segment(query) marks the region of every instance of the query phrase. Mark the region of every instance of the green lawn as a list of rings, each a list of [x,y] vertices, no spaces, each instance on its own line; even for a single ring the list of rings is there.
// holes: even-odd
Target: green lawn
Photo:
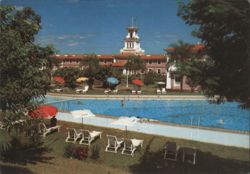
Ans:
[[[45,156],[49,157],[45,161],[34,164],[28,164],[24,166],[15,164],[4,163],[0,163],[0,168],[10,173],[15,170],[25,173],[55,173],[66,174],[70,173],[74,174],[83,173],[98,173],[102,174],[121,173],[133,173],[137,174],[150,173],[154,174],[161,173],[179,174],[183,173],[188,174],[226,174],[230,173],[235,174],[242,173],[242,174],[250,172],[249,165],[249,150],[245,149],[224,146],[197,142],[151,135],[133,132],[127,132],[127,138],[135,138],[144,140],[143,148],[136,151],[134,157],[126,155],[121,155],[121,148],[117,154],[104,152],[107,141],[106,135],[108,134],[115,135],[119,137],[125,137],[126,135],[124,131],[99,127],[84,125],[84,129],[102,131],[102,139],[98,139],[90,146],[88,158],[83,161],[72,159],[64,158],[64,148],[71,143],[65,143],[64,141],[67,135],[66,127],[74,127],[80,129],[82,125],[64,122],[59,122],[62,127],[61,132],[48,135],[44,140],[46,145],[53,150]],[[181,162],[182,153],[180,149],[177,162],[164,160],[163,157],[163,149],[165,141],[174,141],[183,148],[184,146],[197,148],[197,161],[196,165]],[[100,158],[96,159],[92,159],[91,149],[98,146]]]

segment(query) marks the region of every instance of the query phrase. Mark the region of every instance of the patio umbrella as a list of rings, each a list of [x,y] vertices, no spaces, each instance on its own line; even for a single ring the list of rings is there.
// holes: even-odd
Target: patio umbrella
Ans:
[[[132,81],[132,83],[138,86],[143,86],[143,82],[141,80],[137,79],[136,79]]]
[[[81,83],[79,82],[84,82],[90,79],[86,77],[80,77],[75,81],[77,82]]]
[[[42,105],[40,106],[36,109],[31,111],[29,114],[32,118],[49,118],[55,116],[57,114],[58,110],[55,106],[49,105]]]
[[[65,81],[62,77],[58,76],[54,76],[53,79],[55,81],[61,84],[65,83]]]
[[[112,85],[117,85],[119,82],[117,78],[113,77],[108,77],[106,81],[108,81],[106,82]]]
[[[157,85],[161,88],[165,87],[165,84],[167,83],[163,82],[156,82]]]

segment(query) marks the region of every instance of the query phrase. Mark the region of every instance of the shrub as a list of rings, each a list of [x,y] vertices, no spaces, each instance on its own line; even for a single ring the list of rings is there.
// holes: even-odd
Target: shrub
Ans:
[[[88,149],[89,151],[88,147],[76,147],[73,145],[69,145],[65,147],[65,149],[64,156],[68,158],[74,158],[80,160],[85,160],[88,156]]]

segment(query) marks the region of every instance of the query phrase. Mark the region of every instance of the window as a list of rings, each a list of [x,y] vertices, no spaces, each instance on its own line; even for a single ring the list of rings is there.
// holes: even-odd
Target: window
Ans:
[[[158,74],[161,74],[161,69],[157,69]]]
[[[175,76],[175,81],[176,83],[180,83],[181,79],[181,77],[177,76]]]
[[[149,60],[149,64],[152,64],[152,60]]]
[[[151,70],[153,69],[148,69],[149,72],[153,71]]]
[[[158,64],[161,64],[161,60],[158,60]]]

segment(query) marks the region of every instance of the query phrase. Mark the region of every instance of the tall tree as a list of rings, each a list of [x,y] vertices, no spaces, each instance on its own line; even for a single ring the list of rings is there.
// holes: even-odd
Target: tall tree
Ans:
[[[167,49],[168,56],[170,57],[170,58],[167,65],[167,69],[168,69],[172,66],[173,66],[177,69],[173,72],[176,78],[177,76],[180,80],[180,88],[182,92],[183,90],[183,77],[188,74],[187,73],[188,69],[187,68],[187,62],[194,56],[193,53],[192,48],[193,46],[180,40],[176,43],[174,43],[169,46],[172,48]]]
[[[218,101],[222,101],[223,99],[234,100],[242,102],[244,106],[250,107],[249,88],[249,74],[250,44],[250,3],[246,0],[203,0],[193,0],[186,4],[180,2],[178,15],[184,19],[187,24],[191,25],[195,25],[197,29],[194,33],[196,36],[200,38],[205,45],[207,55],[210,57],[212,64],[208,65],[203,69],[204,73],[201,84],[206,94],[210,97],[217,95],[219,95]]]
[[[134,74],[135,74],[139,71],[143,71],[142,72],[146,69],[145,64],[141,57],[138,55],[130,55],[128,58],[128,60],[126,64],[126,66],[127,70],[133,73]]]
[[[26,118],[23,112],[29,110],[38,105],[35,99],[40,99],[44,97],[49,87],[50,81],[50,74],[53,61],[50,56],[55,52],[51,46],[46,47],[42,47],[34,43],[34,39],[41,27],[41,21],[40,16],[35,13],[31,8],[25,8],[21,11],[15,10],[15,8],[11,6],[4,6],[0,5],[0,84],[0,115],[3,119],[4,123],[8,128],[10,135],[6,135],[4,131],[5,136],[1,135],[0,146],[0,158],[5,160],[10,159],[16,159],[20,160],[24,163],[28,161],[32,162],[39,160],[39,156],[43,155],[47,148],[41,147],[42,145],[39,136],[33,136],[31,137],[23,136],[23,129],[18,129],[16,137],[11,136],[11,128],[15,126],[14,121],[19,120],[21,116],[23,119],[27,119],[27,129],[32,128],[31,121]],[[23,139],[28,139],[27,141]],[[22,158],[17,158],[18,156]]]
[[[80,65],[81,69],[84,71],[84,75],[88,77],[89,78],[88,83],[88,84],[91,90],[93,85],[93,84],[98,72],[99,72],[100,69],[99,60],[95,54],[90,54],[92,55],[87,55],[86,57],[81,60]]]
[[[25,8],[21,11],[16,11],[14,7],[8,6],[0,6],[0,65],[0,87],[0,108],[3,112],[7,111],[15,113],[25,108],[29,108],[33,103],[31,99],[44,97],[48,89],[50,78],[50,71],[52,67],[52,58],[49,56],[53,54],[53,48],[49,47],[42,47],[34,43],[34,38],[42,26],[40,24],[41,21],[40,16],[35,13],[31,8]]]

